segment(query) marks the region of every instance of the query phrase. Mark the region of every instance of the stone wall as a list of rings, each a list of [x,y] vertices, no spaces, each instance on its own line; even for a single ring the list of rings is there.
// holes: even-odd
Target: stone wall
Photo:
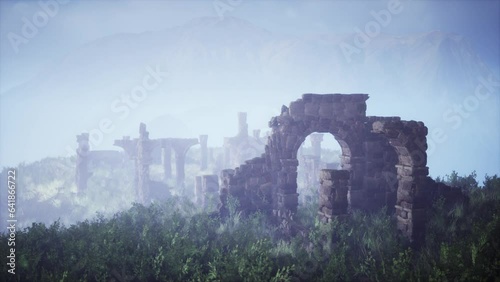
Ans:
[[[396,213],[399,229],[411,240],[421,240],[426,220],[425,210],[430,207],[433,197],[440,195],[459,198],[456,193],[448,188],[439,188],[428,176],[426,144],[427,127],[421,122],[402,120],[398,117],[366,117],[367,94],[304,94],[302,98],[293,102],[288,106],[282,106],[280,115],[272,118],[269,124],[271,131],[263,156],[250,160],[233,170],[222,171],[221,199],[222,203],[221,211],[225,210],[225,200],[228,195],[237,198],[241,204],[240,208],[244,211],[264,210],[280,218],[288,218],[296,212],[298,203],[297,184],[297,151],[307,136],[315,132],[332,134],[339,143],[342,150],[341,171],[327,170],[322,172],[322,195],[320,215],[324,218],[354,209],[372,211],[387,205],[389,211]]]

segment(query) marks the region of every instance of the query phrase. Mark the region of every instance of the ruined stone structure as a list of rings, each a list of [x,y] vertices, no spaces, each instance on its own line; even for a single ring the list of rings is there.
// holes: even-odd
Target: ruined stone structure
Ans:
[[[349,185],[349,177],[350,179],[349,171],[345,170],[339,170],[323,169],[320,174],[319,209],[318,213],[320,218],[323,222],[330,222],[333,216],[339,216],[347,214],[348,210],[348,201],[347,197]]]
[[[246,212],[260,210],[289,221],[297,209],[298,202],[297,185],[297,151],[307,136],[313,133],[332,134],[339,143],[342,150],[341,171],[326,170],[322,172],[321,186],[322,206],[318,208],[321,216],[326,218],[355,209],[371,211],[385,206],[394,207],[398,223],[398,227],[411,241],[420,240],[424,230],[426,219],[425,211],[432,202],[432,198],[446,190],[449,195],[458,195],[452,188],[436,188],[443,186],[437,184],[428,176],[426,142],[427,129],[422,122],[402,120],[398,117],[388,117],[366,116],[366,106],[367,94],[324,94],[304,94],[301,98],[282,108],[281,115],[273,117],[269,123],[272,131],[262,156],[251,159],[235,169],[224,170],[221,174],[222,183],[221,192],[221,213],[225,210],[225,200],[228,194],[238,199],[242,210]]]
[[[161,152],[161,157],[163,168],[165,181],[172,177],[171,159],[173,150],[175,156],[176,174],[176,185],[180,188],[184,187],[185,181],[185,166],[186,154],[190,147],[198,144],[198,139],[194,138],[171,138],[149,139],[149,134],[146,130],[145,124],[141,123],[140,128],[140,135],[138,139],[132,139],[128,136],[124,136],[122,140],[115,140],[114,145],[122,148],[135,163],[136,171],[136,185],[138,200],[141,203],[147,203],[149,200],[149,188],[150,184],[149,171],[149,167],[153,162],[154,157],[152,152]],[[207,137],[205,137],[205,145]]]
[[[114,145],[117,146],[122,147],[129,157],[129,158],[133,160],[135,165],[135,182],[137,201],[144,204],[148,202],[150,198],[150,187],[149,168],[152,162],[151,152],[153,151],[154,145],[154,141],[149,138],[149,133],[146,129],[146,125],[141,122],[139,130],[139,138],[131,140],[128,136],[125,137],[121,140],[115,140]]]
[[[319,157],[311,155],[302,155],[301,162],[303,165],[304,169],[303,174],[304,186],[307,187],[311,187],[316,186],[319,182],[319,172],[322,167],[322,164],[319,158]]]
[[[90,150],[89,139],[89,133],[83,133],[76,136],[77,140],[78,146],[76,150],[76,167],[75,180],[77,188],[77,193],[83,193],[87,188],[87,184],[89,179],[92,175],[92,167],[106,165],[117,165],[123,162],[123,156],[120,152],[116,151],[108,150]]]
[[[150,197],[150,188],[149,167],[152,161],[151,154],[153,147],[151,140],[149,138],[149,133],[146,129],[146,125],[141,122],[139,132],[139,138],[137,144],[136,171],[136,175],[135,175],[138,199],[138,203],[146,203]]]
[[[228,168],[237,166],[243,163],[246,160],[258,156],[264,152],[265,141],[260,136],[260,130],[254,130],[252,136],[248,135],[247,113],[241,111],[238,115],[238,126],[239,130],[237,135],[234,137],[224,138],[224,167]]]
[[[313,151],[313,155],[317,157],[319,159],[321,159],[321,144],[323,140],[323,134],[320,134],[316,133],[310,135],[311,144]]]
[[[201,207],[205,211],[213,211],[214,208],[216,208],[219,202],[219,177],[216,175],[204,175],[200,176],[197,176],[195,180],[195,203]]]

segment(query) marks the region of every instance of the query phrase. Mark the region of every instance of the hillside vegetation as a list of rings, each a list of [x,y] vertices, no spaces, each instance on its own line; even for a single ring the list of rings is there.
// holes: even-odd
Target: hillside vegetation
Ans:
[[[321,224],[316,219],[315,202],[300,206],[296,219],[310,229],[305,237],[298,235],[287,240],[280,236],[278,228],[268,222],[265,216],[259,213],[246,217],[237,212],[237,201],[230,200],[230,217],[222,221],[214,215],[202,213],[185,198],[174,196],[162,203],[155,203],[147,207],[135,204],[131,208],[108,217],[101,215],[67,227],[58,221],[48,225],[35,223],[16,234],[16,276],[8,274],[6,262],[2,264],[2,281],[257,281],[495,281],[500,275],[500,178],[487,176],[482,185],[478,184],[474,173],[462,177],[453,173],[441,180],[462,187],[470,197],[469,207],[458,205],[447,209],[441,200],[435,201],[426,233],[426,241],[421,249],[411,249],[408,242],[397,233],[394,219],[383,210],[375,214],[356,212],[344,222],[336,220],[330,224]],[[0,253],[8,253],[7,244],[1,243]],[[1,234],[1,241],[6,242],[7,235]]]

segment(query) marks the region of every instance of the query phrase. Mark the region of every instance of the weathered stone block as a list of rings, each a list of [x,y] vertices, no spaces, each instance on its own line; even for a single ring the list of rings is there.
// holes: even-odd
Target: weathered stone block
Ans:
[[[313,117],[319,116],[319,105],[317,104],[310,103],[306,103],[304,112],[306,116],[315,116]]]
[[[298,173],[296,172],[290,172],[288,173],[287,174],[287,184],[292,184],[296,183],[297,179],[297,177]]]
[[[320,176],[320,184],[325,187],[329,187],[329,189],[332,189],[330,188],[334,186],[332,185],[334,185],[332,180],[322,179]]]
[[[298,100],[291,103],[289,109],[290,115],[295,119],[301,119],[305,114],[305,110],[304,103],[302,100]]]
[[[319,110],[318,112],[320,117],[328,118],[332,116],[333,112],[333,108],[332,104],[328,103],[324,103],[319,106]]]
[[[298,204],[298,194],[296,193],[292,193],[294,194],[278,194],[278,204],[284,207],[291,208],[296,208]]]
[[[297,167],[298,165],[298,160],[296,159],[282,159],[280,160],[282,167]]]

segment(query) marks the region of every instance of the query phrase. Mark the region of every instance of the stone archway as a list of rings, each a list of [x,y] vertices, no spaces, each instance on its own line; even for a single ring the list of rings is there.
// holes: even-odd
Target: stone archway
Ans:
[[[427,129],[422,122],[410,121],[403,121],[398,117],[366,117],[367,94],[304,94],[301,98],[291,103],[289,107],[283,106],[280,115],[272,118],[269,124],[272,131],[262,156],[248,160],[242,165],[236,168],[222,171],[221,202],[221,212],[225,210],[227,196],[231,195],[240,201],[240,209],[246,212],[261,210],[288,221],[296,211],[298,206],[297,183],[297,151],[307,136],[314,132],[331,133],[342,147],[342,171],[326,171],[321,174],[324,181],[321,188],[332,199],[335,192],[335,202],[346,203],[352,209],[374,210],[387,205],[390,211],[394,206],[399,228],[411,241],[421,241],[425,230],[426,212],[435,197],[442,195],[451,199],[463,199],[459,190],[435,182],[428,176],[426,144]],[[330,204],[324,214],[348,212],[342,204],[335,212]]]
[[[268,161],[275,190],[273,201],[273,214],[280,216],[296,212],[298,203],[297,184],[297,151],[308,135],[315,132],[332,134],[341,146],[343,154],[341,161],[342,168],[350,172],[349,204],[354,207],[362,207],[362,192],[364,164],[364,153],[362,146],[366,105],[367,94],[354,94],[350,95],[332,94],[321,95],[317,94],[304,94],[302,98],[291,103],[289,108],[283,105],[281,115],[273,118],[269,123],[272,130],[266,149],[266,157]]]

